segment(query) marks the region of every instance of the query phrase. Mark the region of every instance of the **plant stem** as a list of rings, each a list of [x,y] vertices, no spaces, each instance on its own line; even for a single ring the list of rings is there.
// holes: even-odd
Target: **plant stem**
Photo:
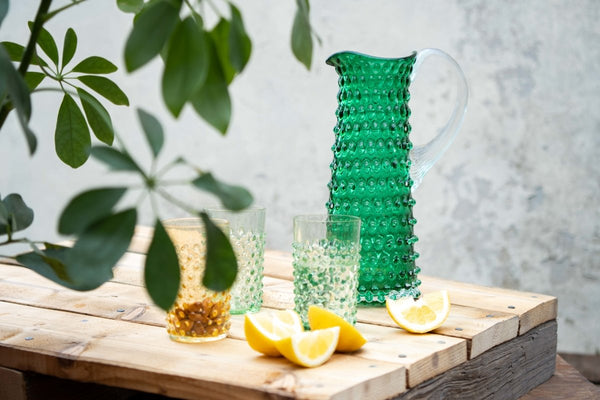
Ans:
[[[199,215],[199,212],[192,207],[185,203],[172,196],[167,192],[161,189],[157,189],[157,191],[156,191],[159,195],[167,200],[176,206],[189,213],[193,215]]]
[[[53,0],[41,0],[33,24],[30,37],[26,47],[18,69],[19,73],[24,76],[28,69],[35,51],[35,47],[44,22],[44,18]],[[9,113],[12,109],[12,105],[5,104],[0,111],[0,128],[2,128]]]
[[[57,9],[47,14],[44,18],[44,22],[48,21],[56,15],[61,12],[71,7],[79,4],[88,0],[73,0],[73,2]]]

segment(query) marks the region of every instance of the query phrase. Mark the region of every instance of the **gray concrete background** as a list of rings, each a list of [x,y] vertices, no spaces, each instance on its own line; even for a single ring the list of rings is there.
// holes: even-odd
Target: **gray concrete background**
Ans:
[[[144,164],[150,160],[133,108],[140,106],[157,114],[168,133],[163,164],[180,153],[221,178],[245,185],[268,210],[268,247],[290,251],[292,216],[299,213],[324,212],[335,118],[337,75],[324,61],[333,52],[349,49],[381,56],[403,56],[421,48],[438,47],[453,55],[464,70],[470,86],[470,104],[462,130],[448,152],[431,171],[415,194],[419,263],[426,274],[475,283],[551,294],[559,297],[559,350],[565,352],[600,353],[600,207],[600,152],[600,3],[596,1],[365,1],[311,1],[313,25],[324,42],[315,48],[313,68],[309,71],[293,59],[288,41],[295,8],[293,0],[267,0],[239,1],[254,47],[250,65],[232,86],[234,117],[227,137],[220,137],[187,108],[179,120],[170,119],[159,95],[161,64],[157,61],[130,76],[122,72],[122,49],[132,18],[118,11],[113,0],[93,0],[74,8],[48,23],[48,29],[61,40],[69,25],[79,33],[79,49],[74,60],[101,54],[121,67],[113,77],[130,97],[132,108],[106,105],[124,142]],[[55,93],[35,94],[32,125],[39,138],[39,150],[31,159],[13,115],[0,133],[0,193],[19,192],[36,211],[36,221],[27,234],[34,239],[57,239],[56,219],[69,198],[86,188],[137,181],[125,174],[107,174],[105,168],[92,160],[74,172],[54,155],[53,132],[60,99]],[[452,97],[443,74],[431,68],[431,79],[425,69],[413,88],[413,141],[426,142],[445,115]],[[10,11],[0,30],[0,40],[26,41],[26,20],[33,19],[37,1],[10,1]],[[198,206],[213,201],[194,192],[180,191],[177,196]],[[161,204],[162,217],[181,215],[180,211]],[[145,203],[141,222],[152,223],[152,213]],[[139,195],[133,193],[127,201],[135,203]]]

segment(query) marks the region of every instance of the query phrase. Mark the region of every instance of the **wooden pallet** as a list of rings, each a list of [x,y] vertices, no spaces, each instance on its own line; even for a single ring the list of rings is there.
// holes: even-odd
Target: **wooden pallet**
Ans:
[[[318,368],[308,369],[294,366],[282,358],[271,358],[259,355],[245,343],[242,317],[234,316],[229,337],[219,342],[191,345],[171,342],[164,328],[164,313],[151,303],[142,285],[142,267],[150,233],[145,229],[139,229],[130,250],[119,263],[112,281],[91,292],[76,292],[59,286],[24,268],[5,264],[0,266],[0,366],[84,382],[89,382],[181,398],[238,399],[267,398],[338,399],[435,398],[481,398],[493,394],[495,398],[516,398],[548,379],[553,374],[556,354],[556,297],[485,287],[423,276],[423,292],[447,288],[452,304],[450,316],[444,325],[432,333],[420,335],[407,333],[395,325],[383,308],[359,308],[357,328],[369,339],[363,349],[352,354],[335,354],[330,361]],[[290,254],[268,251],[265,258],[264,307],[280,309],[293,307]]]

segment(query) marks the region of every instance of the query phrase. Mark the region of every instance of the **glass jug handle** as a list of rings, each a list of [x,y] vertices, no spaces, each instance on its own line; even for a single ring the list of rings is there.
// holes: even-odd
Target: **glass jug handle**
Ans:
[[[448,148],[454,139],[462,124],[467,107],[468,93],[468,89],[466,79],[463,72],[456,61],[446,53],[438,49],[429,48],[421,50],[417,54],[416,59],[410,79],[411,83],[413,82],[421,64],[426,59],[431,56],[435,56],[440,57],[448,62],[456,73],[457,89],[457,100],[449,120],[443,127],[439,129],[436,135],[429,143],[414,147],[410,152],[411,167],[410,168],[410,176],[413,181],[412,192],[418,187],[429,170],[439,159]]]

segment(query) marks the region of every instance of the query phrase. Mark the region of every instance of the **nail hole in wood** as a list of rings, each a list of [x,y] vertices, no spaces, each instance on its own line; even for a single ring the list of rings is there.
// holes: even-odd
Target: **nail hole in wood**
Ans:
[[[509,305],[508,308],[511,309],[515,309],[515,306],[511,305]]]

